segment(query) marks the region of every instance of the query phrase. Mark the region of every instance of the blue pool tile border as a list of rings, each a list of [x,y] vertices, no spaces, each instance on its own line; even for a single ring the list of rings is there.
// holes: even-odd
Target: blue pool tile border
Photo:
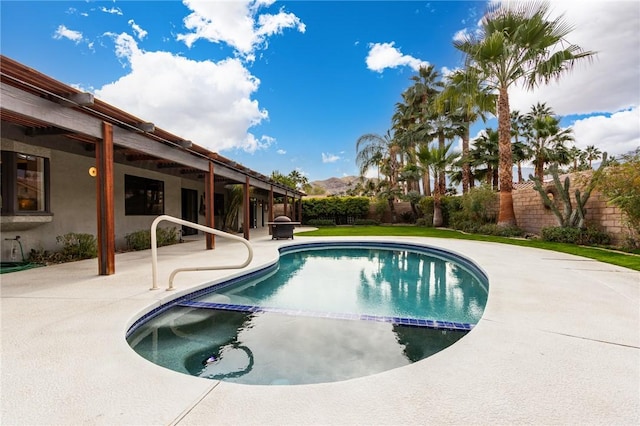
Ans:
[[[473,324],[425,319],[397,317],[383,316],[379,316],[367,314],[357,314],[341,313],[323,312],[264,307],[253,305],[248,305],[228,304],[208,302],[202,302],[190,300],[186,300],[177,304],[177,306],[201,309],[211,309],[240,312],[263,313],[276,313],[285,315],[335,319],[356,320],[365,321],[384,322],[399,325],[430,328],[439,330],[458,331],[470,331],[474,326]]]

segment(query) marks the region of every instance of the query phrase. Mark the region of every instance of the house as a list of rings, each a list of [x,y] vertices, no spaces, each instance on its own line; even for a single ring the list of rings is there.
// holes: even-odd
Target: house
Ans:
[[[1,202],[2,262],[15,255],[15,238],[19,236],[24,251],[59,249],[55,237],[71,233],[87,233],[97,236],[99,275],[115,274],[115,251],[126,246],[126,235],[149,227],[158,215],[165,214],[213,228],[222,228],[230,197],[241,188],[242,202],[235,223],[248,240],[250,228],[265,227],[273,218],[273,197],[284,197],[286,207],[293,206],[306,194],[276,182],[268,177],[115,107],[4,56],[0,56],[1,86]],[[207,249],[215,248],[214,235],[206,234]],[[286,213],[294,219],[302,213],[299,207]],[[199,231],[184,226],[181,230],[184,236]]]

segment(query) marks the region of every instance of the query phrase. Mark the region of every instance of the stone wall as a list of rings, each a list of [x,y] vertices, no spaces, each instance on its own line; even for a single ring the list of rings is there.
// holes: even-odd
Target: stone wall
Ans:
[[[514,209],[518,227],[529,233],[540,234],[543,227],[559,226],[556,217],[551,210],[544,205],[539,194],[533,187],[532,181],[527,183],[514,185],[513,195]],[[618,207],[608,204],[606,197],[594,190],[586,204],[586,220],[588,225],[594,225],[611,234],[614,244],[623,244],[629,233],[628,227],[624,223],[623,213]],[[570,192],[574,193],[576,188],[583,186],[572,177]],[[546,183],[545,188],[549,190],[555,190],[553,183]],[[571,200],[575,209],[575,198],[572,193]],[[561,181],[564,182],[564,176],[561,176]]]

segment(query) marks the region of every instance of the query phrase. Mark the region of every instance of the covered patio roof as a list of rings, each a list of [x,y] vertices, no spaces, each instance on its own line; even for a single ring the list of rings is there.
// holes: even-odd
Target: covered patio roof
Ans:
[[[163,173],[202,179],[209,170],[210,162],[215,165],[216,181],[224,180],[229,182],[244,183],[248,177],[250,186],[267,190],[273,189],[274,194],[302,197],[305,193],[277,182],[271,178],[184,138],[164,130],[145,120],[119,109],[75,88],[54,79],[5,56],[0,55],[0,78],[2,101],[0,113],[3,135],[18,140],[66,151],[94,151],[96,143],[103,138],[101,126],[104,122],[113,124],[114,162],[134,162],[141,167],[155,169]]]

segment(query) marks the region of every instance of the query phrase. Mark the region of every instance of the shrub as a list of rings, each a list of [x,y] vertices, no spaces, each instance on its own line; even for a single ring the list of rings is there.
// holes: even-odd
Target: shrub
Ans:
[[[49,252],[41,248],[37,249],[31,249],[28,257],[28,261],[32,263],[44,264],[44,265],[57,263],[61,263],[65,262],[61,252]]]
[[[310,225],[312,220],[323,219],[329,219],[338,224],[347,224],[352,218],[354,219],[366,217],[369,212],[370,199],[366,197],[342,197],[332,196],[334,197],[304,199],[302,202],[302,210],[303,222]]]
[[[443,219],[443,226],[450,226],[451,216],[461,209],[461,197],[457,196],[443,196],[441,200],[441,204]]]
[[[400,219],[402,223],[414,223],[415,221],[415,217],[413,213],[414,212],[408,211],[404,212],[403,211],[400,215]]]
[[[359,226],[366,225],[370,226],[373,225],[379,225],[379,222],[373,219],[357,219],[354,221],[354,225],[361,225]]]
[[[425,218],[429,216],[433,217],[434,203],[433,197],[429,196],[424,196],[426,197],[422,197],[418,203],[418,208]]]
[[[128,249],[135,251],[150,249],[151,247],[151,235],[150,230],[145,229],[128,234],[125,237]],[[174,227],[169,228],[156,228],[156,234],[157,246],[159,247],[177,243],[178,239],[178,230]]]
[[[141,250],[150,249],[151,245],[150,240],[150,230],[141,230],[126,235],[125,238],[128,250],[136,251]]]
[[[524,231],[517,227],[513,226],[509,226],[505,227],[494,224],[489,224],[480,225],[475,232],[476,233],[484,235],[488,235],[506,237],[520,237],[524,235]]]
[[[66,261],[88,259],[97,257],[97,242],[95,237],[91,234],[77,233],[68,233],[64,235],[56,237],[56,241],[63,246],[61,253],[62,259]]]
[[[336,225],[335,221],[327,219],[313,219],[308,221],[308,225],[312,226],[321,227],[332,227],[336,226]]]
[[[484,185],[480,187],[473,188],[466,194],[460,197],[460,205],[461,209],[466,215],[468,219],[479,221],[484,224],[489,223],[495,223],[497,218],[499,202],[499,194],[493,190],[488,186]]]
[[[480,187],[473,188],[467,193],[460,197],[450,197],[450,205],[448,209],[449,215],[449,225],[450,227],[472,233],[479,233],[481,228],[485,225],[495,223],[498,211],[499,195],[488,186],[484,185]],[[485,228],[483,232],[492,232],[488,235],[498,235],[493,228]],[[504,233],[518,232],[510,230]]]
[[[581,245],[606,245],[610,244],[611,238],[609,234],[594,227],[587,227],[586,229],[582,229],[569,227],[548,227],[542,229],[542,239],[545,241],[567,243]]]
[[[433,218],[432,214],[428,214],[430,215],[425,215],[425,216],[416,220],[416,225],[422,227],[433,227]]]
[[[621,156],[619,164],[610,164],[602,171],[604,172],[595,177],[596,186],[601,190],[603,194],[610,198],[609,203],[618,206],[625,214],[625,218],[632,234],[627,238],[627,245],[632,248],[640,246],[640,148],[636,148],[636,150]]]
[[[388,209],[388,202],[385,200],[381,199],[377,199],[374,204],[374,208],[376,219],[380,223],[383,219],[385,214]]]

